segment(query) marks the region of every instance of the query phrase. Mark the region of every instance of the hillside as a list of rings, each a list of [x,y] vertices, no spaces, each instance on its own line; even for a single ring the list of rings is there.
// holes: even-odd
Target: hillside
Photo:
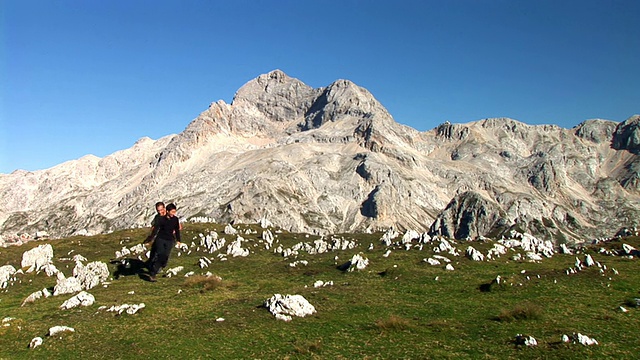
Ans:
[[[160,278],[156,284],[144,280],[144,272],[134,265],[146,255],[127,254],[146,236],[148,229],[125,230],[106,235],[72,237],[4,248],[0,253],[0,274],[10,267],[19,272],[2,279],[0,343],[0,358],[177,358],[249,358],[272,359],[295,358],[361,358],[526,359],[555,358],[572,359],[595,358],[635,359],[640,344],[636,332],[640,324],[638,309],[640,282],[638,263],[638,237],[616,238],[591,246],[565,248],[573,254],[563,254],[539,240],[520,234],[504,240],[458,241],[415,233],[317,236],[249,225],[229,226],[185,223],[184,249],[174,249],[168,268],[184,267],[173,276]],[[84,291],[96,299],[91,305],[62,309],[61,305],[80,293],[78,291],[24,302],[32,294],[45,289],[54,293],[54,285],[76,277],[95,262],[105,263],[110,274]],[[286,322],[275,318],[263,304],[276,294],[302,295],[316,310],[312,314]],[[29,272],[26,253],[50,243],[53,250],[50,260],[37,263],[41,269]],[[360,269],[346,270],[345,264],[357,254],[368,262]],[[591,346],[578,343],[578,333],[599,343]],[[73,328],[52,336],[47,335],[55,325]],[[112,311],[124,305],[136,305],[135,313]],[[38,336],[43,342],[34,348],[27,347]],[[520,343],[519,333],[528,344]]]

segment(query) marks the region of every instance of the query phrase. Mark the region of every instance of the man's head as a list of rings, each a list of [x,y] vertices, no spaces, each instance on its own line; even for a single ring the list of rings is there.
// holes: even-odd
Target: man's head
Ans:
[[[166,214],[165,204],[163,202],[159,202],[155,204],[155,206],[157,213],[161,216],[165,216]]]
[[[171,203],[166,206],[166,212],[169,216],[173,217],[175,216],[177,212],[177,208],[175,204]]]

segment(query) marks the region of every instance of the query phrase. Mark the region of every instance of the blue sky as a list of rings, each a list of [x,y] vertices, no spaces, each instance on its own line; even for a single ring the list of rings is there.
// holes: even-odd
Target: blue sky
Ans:
[[[569,129],[587,119],[598,118],[622,121],[640,111],[640,0],[529,0],[415,0],[325,0],[143,1],[1,0],[0,11],[0,173],[9,173],[16,169],[39,170],[90,154],[102,157],[131,146],[141,137],[157,138],[182,131],[211,102],[221,99],[229,103],[238,88],[259,75],[277,68],[311,86],[323,87],[338,79],[348,79],[369,90],[390,111],[396,121],[426,132],[444,121],[463,123],[490,117],[507,116],[531,124],[555,124]]]

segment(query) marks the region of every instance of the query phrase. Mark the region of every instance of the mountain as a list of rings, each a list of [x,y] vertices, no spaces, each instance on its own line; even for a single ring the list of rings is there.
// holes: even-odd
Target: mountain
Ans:
[[[41,171],[0,174],[0,194],[5,209],[0,212],[0,233],[6,236],[24,232],[46,231],[54,237],[76,234],[90,234],[148,225],[153,215],[155,201],[175,202],[183,219],[205,216],[220,222],[256,222],[265,217],[275,225],[293,231],[328,233],[383,230],[390,227],[435,233],[458,238],[499,235],[515,229],[560,242],[577,242],[614,234],[620,227],[637,225],[640,206],[640,116],[636,115],[621,123],[605,120],[588,120],[569,130],[552,125],[529,125],[507,118],[493,118],[462,124],[444,123],[424,133],[398,123],[369,91],[347,80],[338,80],[323,88],[312,88],[277,69],[249,81],[237,91],[231,104],[220,101],[212,103],[180,133],[155,140],[143,138],[130,148],[101,158],[88,156]]]

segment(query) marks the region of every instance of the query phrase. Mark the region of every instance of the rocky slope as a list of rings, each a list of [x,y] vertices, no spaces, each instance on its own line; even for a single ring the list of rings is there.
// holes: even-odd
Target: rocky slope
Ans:
[[[239,89],[231,104],[215,101],[180,133],[157,140],[141,139],[134,146],[101,159],[89,156],[42,171],[0,174],[0,194],[4,208],[0,212],[0,231],[4,236],[25,232],[46,231],[53,236],[104,232],[126,227],[145,226],[153,216],[153,204],[159,200],[176,202],[182,217],[207,216],[222,222],[257,222],[264,217],[287,230],[326,233],[381,230],[389,227],[427,231],[453,237],[500,236],[505,230],[518,229],[549,239],[572,242],[614,234],[621,226],[636,225],[640,207],[639,115],[620,123],[604,120],[588,120],[570,130],[551,125],[532,126],[507,118],[487,119],[465,124],[444,124],[424,133],[395,122],[385,108],[366,90],[347,80],[338,80],[324,88],[314,89],[276,69],[252,80]]]

